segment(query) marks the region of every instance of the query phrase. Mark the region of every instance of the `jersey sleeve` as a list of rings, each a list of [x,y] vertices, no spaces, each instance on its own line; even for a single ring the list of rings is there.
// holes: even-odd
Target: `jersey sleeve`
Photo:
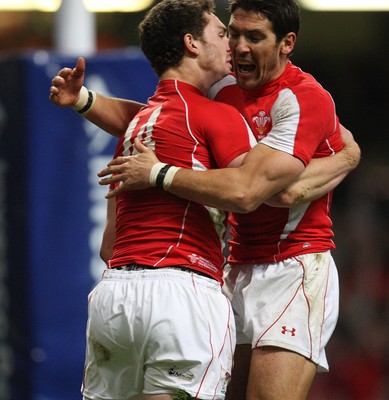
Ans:
[[[215,103],[210,107],[206,133],[206,139],[214,158],[218,168],[224,168],[237,157],[248,151],[257,144],[257,142],[249,126],[241,114],[235,108],[225,104]]]
[[[298,158],[306,165],[309,163],[310,159],[314,157],[315,153],[338,129],[338,123],[334,103],[330,95],[326,91],[315,88],[305,88],[297,93],[288,88],[281,91],[272,109],[272,119],[273,123],[271,132],[260,142],[278,150],[283,151]]]

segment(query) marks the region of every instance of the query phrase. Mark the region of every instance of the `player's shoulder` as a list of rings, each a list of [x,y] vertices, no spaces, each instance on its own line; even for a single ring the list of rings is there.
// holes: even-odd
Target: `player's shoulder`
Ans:
[[[201,112],[206,113],[209,117],[214,118],[218,118],[216,117],[232,120],[239,117],[241,115],[237,108],[230,104],[224,102],[213,100],[208,99],[201,105],[202,109]]]
[[[291,90],[295,95],[310,98],[319,98],[328,99],[330,95],[328,91],[324,89],[320,82],[311,74],[294,65],[291,65],[291,69],[292,77],[286,81],[288,85]]]
[[[227,88],[231,91],[236,90],[237,86],[237,84],[236,79],[234,75],[231,74],[226,76],[211,86],[208,92],[207,97],[210,99],[214,100],[223,89]]]

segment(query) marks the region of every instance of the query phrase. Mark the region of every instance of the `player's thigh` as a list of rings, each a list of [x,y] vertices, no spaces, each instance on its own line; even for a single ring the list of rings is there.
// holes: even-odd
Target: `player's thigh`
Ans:
[[[173,400],[175,395],[169,394],[159,394],[155,395],[143,395],[143,400]]]
[[[252,354],[249,379],[247,391],[247,400],[277,400],[281,399],[296,400],[302,400],[306,399],[316,373],[316,365],[306,358],[294,352],[274,347],[269,346],[253,349]]]
[[[181,391],[175,394],[166,394],[148,395],[144,395],[142,399],[143,400],[189,400],[194,398],[189,395],[189,394],[183,391]]]
[[[231,381],[228,387],[226,396],[226,400],[246,400],[246,392],[248,381],[250,366],[251,361],[252,349],[250,344],[241,344],[236,346],[236,349],[234,355],[234,366],[232,372]]]

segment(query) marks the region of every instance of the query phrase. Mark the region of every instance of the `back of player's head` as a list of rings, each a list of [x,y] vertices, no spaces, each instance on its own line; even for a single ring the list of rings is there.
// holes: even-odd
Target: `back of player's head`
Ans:
[[[157,74],[159,76],[169,68],[179,65],[185,53],[184,40],[184,36],[189,33],[196,39],[202,39],[204,29],[208,22],[205,17],[205,13],[213,13],[215,9],[215,5],[213,0],[163,0],[151,9],[140,24],[139,29],[140,46]]]
[[[272,23],[273,31],[279,43],[289,32],[294,32],[297,37],[300,26],[300,12],[299,7],[295,0],[229,0],[229,5],[228,9],[233,14],[238,8],[248,12],[252,11],[260,14]]]

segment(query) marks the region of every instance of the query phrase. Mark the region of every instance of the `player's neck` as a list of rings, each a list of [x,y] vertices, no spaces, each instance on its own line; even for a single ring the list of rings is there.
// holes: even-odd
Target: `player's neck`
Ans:
[[[189,65],[182,63],[179,67],[170,68],[161,75],[160,80],[169,79],[173,79],[181,81],[190,84],[200,90],[200,91],[205,97],[211,85],[207,78],[207,74],[199,69]]]

